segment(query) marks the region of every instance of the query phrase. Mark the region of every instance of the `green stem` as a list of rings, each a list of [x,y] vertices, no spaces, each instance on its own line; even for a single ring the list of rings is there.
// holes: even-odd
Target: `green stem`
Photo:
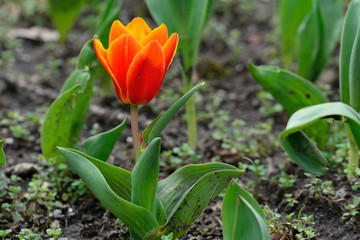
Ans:
[[[193,95],[186,103],[185,107],[186,109],[187,120],[188,138],[188,142],[189,146],[195,149],[197,145],[197,124],[196,113],[194,97]],[[183,71],[183,75],[185,92],[188,92],[193,87],[193,83],[192,78],[193,73],[192,69],[187,71]]]
[[[135,154],[135,157],[136,163],[140,157],[141,153],[140,142],[139,136],[138,119],[138,106],[136,105],[132,105],[130,106],[131,116],[131,129],[133,141],[133,146]]]
[[[348,168],[351,169],[357,169],[355,168],[359,167],[359,150],[356,143],[355,139],[350,128],[348,124],[347,125],[348,134],[349,140],[349,145],[350,143],[349,150],[349,157]],[[351,172],[348,176],[349,181],[350,180],[354,177],[352,173]]]

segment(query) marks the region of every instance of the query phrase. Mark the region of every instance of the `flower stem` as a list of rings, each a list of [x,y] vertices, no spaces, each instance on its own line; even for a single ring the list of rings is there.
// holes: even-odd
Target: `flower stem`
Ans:
[[[188,142],[189,146],[195,149],[197,145],[197,126],[196,113],[194,97],[192,96],[186,103],[185,107],[186,107],[187,122],[188,136]],[[185,93],[192,89],[193,84],[192,77],[193,73],[192,68],[191,70],[185,71],[183,69],[183,73],[184,85]]]
[[[355,141],[355,139],[349,125],[347,124],[348,135],[349,139],[349,145],[350,143],[349,150],[349,156],[348,168],[351,169],[357,169],[355,168],[359,167],[359,150]],[[352,173],[349,173],[348,178],[350,180],[354,177]]]
[[[140,157],[141,153],[140,144],[139,134],[138,121],[138,106],[136,105],[132,105],[130,106],[131,118],[131,129],[133,142],[133,146],[135,154],[135,157],[136,163]]]

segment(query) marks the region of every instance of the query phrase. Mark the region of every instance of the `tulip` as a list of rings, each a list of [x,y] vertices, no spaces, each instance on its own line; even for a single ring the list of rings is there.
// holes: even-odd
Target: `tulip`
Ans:
[[[141,17],[136,17],[126,27],[118,20],[114,21],[111,28],[109,36],[109,48],[105,50],[100,40],[94,39],[94,47],[97,57],[102,65],[111,77],[118,97],[123,103],[134,105],[139,105],[147,103],[157,96],[160,89],[166,72],[175,54],[177,47],[179,38],[177,33],[173,33],[168,39],[168,34],[167,27],[163,24],[152,30]]]

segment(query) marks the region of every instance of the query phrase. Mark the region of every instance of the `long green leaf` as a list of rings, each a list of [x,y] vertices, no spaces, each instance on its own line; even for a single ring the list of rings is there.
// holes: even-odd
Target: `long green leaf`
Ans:
[[[280,143],[289,156],[302,168],[306,171],[316,175],[321,175],[326,172],[328,163],[326,159],[316,147],[315,145],[301,130],[324,118],[338,118],[345,117],[349,122],[354,134],[354,136],[358,146],[360,146],[360,135],[358,130],[360,126],[360,115],[352,108],[348,105],[341,102],[334,102],[332,103],[328,103],[320,104],[301,109],[292,115],[288,122],[286,129],[280,134]]]
[[[49,6],[50,6],[51,16],[55,26],[60,34],[60,42],[65,42],[66,37],[68,33],[68,32],[74,23],[77,17],[77,16],[86,0],[79,0],[75,1],[71,0],[48,0]]]
[[[141,147],[144,148],[147,144],[160,135],[161,132],[166,126],[173,117],[180,109],[190,98],[190,97],[204,85],[204,83],[199,83],[189,91],[177,101],[164,113],[153,121],[155,121],[155,123],[151,123],[144,131],[142,145]]]
[[[162,203],[163,203],[168,216],[170,214],[178,203],[181,198],[197,181],[205,175],[212,172],[216,171],[225,170],[236,170],[238,169],[228,164],[220,163],[208,163],[204,164],[188,165],[179,169],[165,179],[159,182],[157,191]]]
[[[47,112],[41,132],[41,143],[43,154],[46,159],[54,158],[59,162],[61,162],[60,154],[57,149],[56,146],[67,147],[73,147],[79,136],[83,127],[87,113],[94,81],[94,77],[92,73],[76,70],[65,84],[62,94],[54,101]],[[71,78],[75,75],[80,75],[82,76]]]
[[[83,145],[83,149],[86,154],[95,158],[99,159],[103,161],[106,161],[111,153],[114,147],[116,142],[122,134],[122,132],[126,125],[127,120],[126,118],[123,122],[116,127],[106,132],[101,133],[91,137],[86,140]]]
[[[6,139],[0,139],[0,165],[5,165],[6,163],[5,155],[4,152],[3,148],[3,144],[5,140]]]
[[[270,240],[271,238],[266,223],[265,216],[261,208],[257,202],[253,199],[251,195],[241,188],[235,181],[231,181],[227,190],[224,198],[222,210],[223,228],[223,232],[224,240],[245,240],[249,239],[266,240]]]
[[[187,231],[193,223],[203,212],[211,199],[215,197],[228,185],[232,178],[240,177],[243,171],[236,169],[232,169],[216,170],[203,175],[195,183],[190,186],[187,181],[188,175],[192,175],[192,168],[187,168],[182,171],[182,178],[178,179],[176,176],[176,181],[167,182],[166,185],[159,186],[159,190],[162,191],[161,188],[166,187],[172,189],[166,191],[173,194],[177,201],[170,213],[166,225],[153,230],[144,239],[158,239],[162,235],[173,233],[175,237],[180,237],[187,232]],[[165,199],[161,199],[165,206],[167,203]],[[210,165],[202,165],[201,167],[207,168]],[[185,191],[182,195],[178,195],[178,191],[182,192]],[[159,193],[160,198],[164,196]],[[181,185],[178,181],[184,182]]]
[[[132,186],[132,190],[131,201],[135,204],[141,206],[145,208],[151,212],[153,212],[153,207],[156,190],[158,182],[159,170],[161,141],[160,138],[155,138],[144,151],[141,155],[132,172],[131,178]]]
[[[291,64],[293,60],[295,52],[296,33],[299,26],[312,7],[312,0],[281,0],[279,4],[280,26],[280,30],[282,45],[282,59],[283,65],[285,69],[290,69]]]
[[[350,105],[358,112],[360,112],[360,23],[357,30],[356,36],[354,40],[351,56],[350,60],[349,73],[349,78],[350,100]]]
[[[329,102],[328,101],[324,94],[319,90],[310,82],[297,75],[285,70],[282,70],[276,67],[264,66],[256,66],[249,62],[249,70],[256,81],[264,87],[284,108],[290,115],[301,108],[321,103]],[[326,141],[327,125],[326,121],[320,121],[315,125],[305,130],[310,136],[315,138],[320,148],[323,149]]]
[[[120,197],[127,201],[131,201],[131,192],[132,188],[131,179],[131,172],[118,167],[116,167],[105,162],[87,155],[84,153],[74,149],[68,148],[64,148],[68,151],[81,156],[89,161],[97,167],[106,180],[111,189]]]
[[[359,81],[359,75],[356,80],[355,76],[350,76],[350,65],[356,66],[356,61],[351,59],[354,52],[357,47],[354,45],[359,44],[358,41],[355,41],[357,35],[358,35],[360,24],[360,0],[353,0],[350,4],[348,8],[342,33],[339,68],[340,70],[340,82],[341,98],[343,103],[350,104],[350,91],[351,87],[350,82]],[[358,60],[357,67],[359,64],[359,60]]]
[[[137,240],[142,240],[146,233],[158,226],[157,222],[153,215],[146,209],[125,200],[119,196],[113,191],[100,171],[92,162],[80,155],[70,150],[59,148],[59,149],[65,158],[81,177],[91,191],[109,211],[122,220],[131,230],[134,235],[131,236]],[[107,164],[100,161],[98,163]],[[113,175],[113,179],[118,176]]]

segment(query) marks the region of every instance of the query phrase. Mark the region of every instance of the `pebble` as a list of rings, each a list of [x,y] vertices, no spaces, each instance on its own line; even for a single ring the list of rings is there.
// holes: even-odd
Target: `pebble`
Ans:
[[[62,218],[65,216],[62,214],[62,210],[58,209],[55,209],[53,212],[53,216],[56,218]]]
[[[81,221],[83,223],[88,223],[93,222],[94,218],[93,216],[88,214],[84,214],[83,216],[82,214]]]
[[[33,163],[23,162],[24,163],[19,163],[14,166],[12,174],[14,174],[24,178],[25,177],[30,177],[35,173],[38,171],[36,169],[37,165]]]

